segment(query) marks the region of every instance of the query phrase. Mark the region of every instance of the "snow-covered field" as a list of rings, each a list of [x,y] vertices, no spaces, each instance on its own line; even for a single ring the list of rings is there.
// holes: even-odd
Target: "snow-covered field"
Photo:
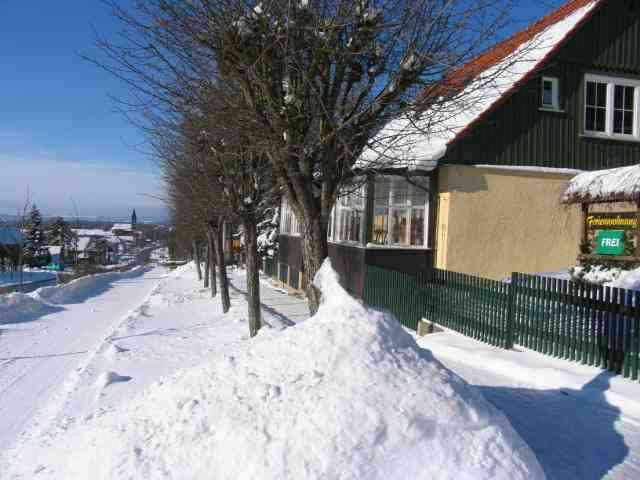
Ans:
[[[249,340],[240,274],[233,272],[233,310],[223,317],[215,300],[196,284],[192,264],[150,284],[151,291],[131,313],[114,320],[102,342],[78,364],[59,393],[40,414],[39,420],[4,457],[0,469],[9,478],[212,478],[280,479],[285,478],[444,478],[469,479],[496,478],[544,478],[535,457],[505,419],[484,398],[439,363],[393,320],[366,310],[337,287],[331,273],[325,271],[322,282],[329,298],[316,319],[282,330],[291,320],[304,319],[304,302],[264,285],[266,319],[274,328],[265,328],[256,339]],[[159,271],[154,270],[144,275],[159,277]]]

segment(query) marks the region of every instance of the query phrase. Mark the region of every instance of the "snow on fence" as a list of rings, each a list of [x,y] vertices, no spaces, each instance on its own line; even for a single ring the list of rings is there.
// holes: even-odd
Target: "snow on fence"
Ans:
[[[640,292],[602,286],[587,285],[563,280],[513,273],[511,284],[437,269],[414,276],[369,266],[365,278],[364,300],[368,305],[389,310],[408,328],[417,329],[418,321],[423,318],[484,342],[507,349],[517,344],[544,354],[610,370],[637,381],[639,377],[640,361]]]

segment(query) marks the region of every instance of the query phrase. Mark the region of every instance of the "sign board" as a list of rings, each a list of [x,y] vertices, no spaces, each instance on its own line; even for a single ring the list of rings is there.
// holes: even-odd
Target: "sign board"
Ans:
[[[610,213],[590,213],[586,219],[588,230],[635,230],[638,228],[637,221],[637,214],[629,212],[621,212],[617,213],[614,212]]]
[[[622,230],[601,230],[596,237],[596,253],[602,255],[608,255],[619,256],[624,254],[625,248],[625,232]]]

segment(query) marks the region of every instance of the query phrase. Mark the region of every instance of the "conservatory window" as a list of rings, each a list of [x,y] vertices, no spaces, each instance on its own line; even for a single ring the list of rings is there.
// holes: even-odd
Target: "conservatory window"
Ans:
[[[282,204],[281,222],[280,229],[280,233],[290,235],[299,235],[300,233],[299,223],[293,211],[288,203],[286,199],[283,199]]]
[[[638,110],[638,89],[640,85],[640,81],[591,75],[587,75],[585,82],[585,109],[584,128],[586,133],[597,136],[629,138],[638,138],[638,122],[636,118]]]
[[[333,211],[329,225],[329,238],[335,241],[361,242],[362,238],[362,228],[364,215],[365,197],[365,190],[364,185],[347,189],[340,196]]]
[[[416,246],[424,246],[426,242],[426,230],[429,184],[429,179],[424,177],[413,177],[410,181],[403,177],[380,176],[376,178],[375,191],[372,242],[381,245]]]

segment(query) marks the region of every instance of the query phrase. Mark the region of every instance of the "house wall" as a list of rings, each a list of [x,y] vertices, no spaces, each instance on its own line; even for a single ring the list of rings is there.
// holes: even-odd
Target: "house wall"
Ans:
[[[592,170],[637,164],[640,157],[640,142],[593,138],[584,135],[584,75],[590,73],[634,79],[640,79],[640,2],[633,0],[616,0],[607,2],[557,53],[535,76],[521,86],[518,91],[485,117],[447,152],[447,163],[465,164],[469,165],[478,163],[499,165],[538,166]],[[541,79],[545,75],[559,78],[560,112],[541,110]]]
[[[499,280],[509,276],[512,272],[533,273],[558,270],[575,264],[579,249],[582,215],[579,207],[562,205],[559,200],[571,174],[460,166],[444,166],[440,169],[439,184],[439,207],[437,223],[437,246],[436,267]]]
[[[340,276],[343,287],[351,294],[357,298],[362,298],[365,278],[366,266],[370,265],[408,273],[417,273],[433,267],[433,254],[432,250],[393,248],[366,248],[359,246],[330,242],[328,246],[329,254],[333,266]],[[296,275],[301,272],[304,278],[301,240],[299,236],[279,235],[279,261],[281,270],[288,267],[291,271],[284,275]],[[290,281],[285,283],[288,287],[296,289],[295,285]],[[302,284],[307,281],[303,278]],[[299,287],[303,286],[298,282]]]

